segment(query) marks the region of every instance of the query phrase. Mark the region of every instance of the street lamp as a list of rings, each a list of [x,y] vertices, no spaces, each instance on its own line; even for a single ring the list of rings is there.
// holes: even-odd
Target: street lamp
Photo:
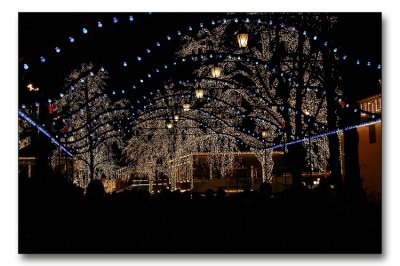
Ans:
[[[179,115],[177,114],[174,115],[174,120],[177,121],[179,120]]]
[[[166,125],[168,129],[170,129],[174,126],[173,125],[171,122],[166,122],[168,123]]]
[[[200,99],[204,97],[204,90],[199,86],[200,87],[196,88],[195,92],[196,98]]]
[[[221,76],[222,68],[218,66],[212,66],[211,69],[211,76],[214,78],[220,78]]]
[[[261,134],[262,134],[262,136],[264,139],[268,137],[269,136],[269,132],[267,130],[263,130]]]
[[[237,39],[239,47],[242,48],[246,48],[248,43],[248,34],[246,33],[238,33],[237,35]]]
[[[186,103],[182,105],[183,109],[183,111],[187,112],[188,111],[190,110],[190,104]]]

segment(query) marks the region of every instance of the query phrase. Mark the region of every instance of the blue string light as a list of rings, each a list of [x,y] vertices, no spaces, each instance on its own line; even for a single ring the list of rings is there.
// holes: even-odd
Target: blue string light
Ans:
[[[99,21],[97,25],[98,25],[99,28],[102,28],[103,27],[102,22]]]
[[[54,138],[44,129],[36,123],[29,117],[24,113],[22,111],[18,110],[18,114],[28,122],[35,127],[46,136],[62,150],[67,154],[72,157],[74,155],[69,151]]]
[[[72,43],[76,40],[72,37],[69,37],[69,41]]]
[[[83,28],[82,31],[85,35],[86,34],[88,33],[88,30],[85,28]]]
[[[299,139],[294,141],[279,144],[265,148],[266,151],[271,150],[299,143],[327,136],[334,134],[336,134],[353,129],[378,123],[381,122],[381,119],[376,119],[378,120],[375,120],[363,123],[350,126],[346,127],[343,129],[338,129],[324,133],[312,136],[308,138]]]
[[[40,60],[43,64],[46,60],[42,55],[40,58]]]
[[[23,64],[23,68],[26,70],[30,68],[29,67],[28,64],[24,63],[26,64]]]
[[[131,15],[130,17],[129,15],[129,19],[132,23],[134,21],[134,17]]]
[[[60,53],[61,51],[62,50],[58,47],[55,48],[56,53]]]

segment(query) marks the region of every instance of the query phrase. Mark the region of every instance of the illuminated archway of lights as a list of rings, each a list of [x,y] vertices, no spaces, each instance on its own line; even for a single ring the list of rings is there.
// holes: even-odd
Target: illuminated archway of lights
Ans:
[[[270,182],[273,163],[271,154],[273,147],[277,148],[284,143],[304,142],[307,138],[313,146],[307,156],[315,159],[312,163],[316,169],[321,169],[324,162],[318,161],[315,153],[323,151],[330,156],[326,136],[335,129],[327,123],[327,102],[325,88],[322,80],[313,75],[314,72],[323,72],[324,48],[337,61],[355,61],[335,48],[330,42],[318,40],[318,30],[313,33],[297,29],[295,26],[288,26],[283,22],[276,23],[270,19],[248,18],[239,20],[233,17],[210,21],[210,30],[205,23],[201,23],[196,34],[185,34],[185,31],[178,31],[177,36],[167,35],[166,42],[175,37],[182,38],[186,42],[177,53],[177,58],[170,65],[166,64],[147,75],[149,80],[162,70],[168,71],[179,63],[198,62],[198,67],[192,72],[199,81],[185,82],[177,82],[184,87],[178,91],[174,89],[175,84],[171,82],[164,88],[155,92],[150,91],[148,97],[144,96],[142,103],[149,102],[143,107],[143,111],[130,105],[132,114],[127,117],[132,132],[142,132],[142,134],[132,134],[132,138],[125,149],[125,154],[130,158],[137,158],[138,165],[147,165],[139,172],[153,180],[156,170],[163,172],[172,178],[172,188],[176,187],[178,169],[174,163],[183,156],[197,151],[226,152],[230,156],[211,156],[210,165],[218,165],[223,174],[232,163],[232,154],[239,149],[238,142],[253,150],[263,166],[263,180]],[[254,47],[234,51],[224,43],[223,35],[227,28],[239,24],[251,34],[259,34],[261,47]],[[282,58],[274,65],[269,65],[276,53],[270,47],[271,39],[276,37],[274,32],[279,35],[286,50],[286,58]],[[300,39],[308,57],[308,65],[303,65],[304,75],[298,74],[300,68],[293,58],[297,48],[295,42]],[[224,79],[208,79],[211,62],[219,64],[223,69]],[[195,86],[201,86],[206,92],[205,99],[196,99],[193,92]],[[336,109],[342,102],[342,93],[339,88],[335,88]],[[286,97],[279,94],[278,86],[284,83],[289,88]],[[144,87],[145,78],[131,88]],[[375,66],[379,71],[382,67],[367,61],[366,66]],[[109,110],[109,112],[129,110],[123,107]],[[181,110],[185,103],[190,105],[190,111]],[[164,134],[171,131],[180,131],[186,134]],[[251,83],[251,89],[241,80],[244,78]],[[261,139],[262,131],[269,131],[268,136]],[[194,33],[193,26],[188,26],[187,33]],[[122,67],[129,67],[130,61],[123,61]],[[251,125],[251,130],[242,125],[244,121]],[[144,57],[137,55],[137,62],[141,63]],[[28,71],[29,65],[24,62],[23,68]],[[354,64],[363,65],[361,61],[357,59]],[[122,116],[113,122],[120,123]],[[82,34],[87,34],[88,30],[84,28]],[[75,42],[74,38],[70,37],[69,42]],[[243,102],[249,106],[244,109]],[[157,42],[156,47],[160,47],[161,43]],[[44,64],[44,57],[39,60]],[[204,134],[209,129],[211,134]],[[146,53],[151,54],[150,47]],[[71,130],[66,136],[75,132]],[[354,108],[355,113],[361,111]],[[118,23],[118,17],[113,22]],[[61,52],[56,47],[56,53]],[[264,150],[264,155],[258,152]],[[121,93],[126,93],[124,88]],[[79,127],[73,130],[79,131]],[[298,121],[302,123],[300,127]]]

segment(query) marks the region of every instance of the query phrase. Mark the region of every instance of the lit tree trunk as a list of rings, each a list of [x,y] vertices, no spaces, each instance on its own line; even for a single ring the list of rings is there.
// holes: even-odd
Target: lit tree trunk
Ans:
[[[87,124],[88,136],[89,157],[89,171],[90,169],[89,177],[90,181],[94,180],[94,163],[93,144],[92,134],[91,123],[91,118],[89,102],[89,87],[85,89],[85,96],[86,104],[85,102]]]
[[[291,165],[292,181],[293,186],[301,186],[301,174],[304,168],[304,160],[306,152],[302,144],[298,144],[296,145],[292,145],[288,147],[288,156],[290,160]],[[298,76],[297,74],[298,88],[296,94],[296,109],[300,112],[302,111],[303,103],[304,79],[305,68],[304,61],[304,56],[303,51],[305,38],[303,34],[300,34],[299,36],[297,52],[298,56],[297,66]],[[295,125],[291,125],[295,127],[295,136],[304,136],[302,118],[300,115],[295,115]],[[291,139],[291,131],[290,126],[287,131],[287,140]]]
[[[336,83],[332,76],[332,67],[331,65],[334,59],[330,56],[328,52],[323,50],[323,58],[324,66],[323,64],[324,74],[324,83],[326,91],[327,107],[327,120],[329,129],[336,129],[338,126],[337,119],[338,121],[338,116],[336,112],[338,104],[335,98],[335,93]],[[339,139],[337,134],[328,135],[330,155],[329,164],[331,172],[331,183],[338,184],[342,182],[340,158],[340,146]]]

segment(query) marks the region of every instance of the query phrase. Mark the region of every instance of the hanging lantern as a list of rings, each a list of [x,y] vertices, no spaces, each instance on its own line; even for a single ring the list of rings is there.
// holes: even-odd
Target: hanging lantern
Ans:
[[[68,126],[64,126],[63,130],[64,132],[68,132],[69,130]]]
[[[239,33],[238,35],[237,33],[237,38],[238,44],[240,48],[246,48],[248,43],[248,34],[246,33]]]
[[[284,121],[282,121],[281,126],[281,127],[283,130],[286,126],[286,122]]]
[[[195,91],[196,98],[200,99],[204,97],[204,91],[203,89],[199,87],[199,89],[198,87]]]
[[[190,110],[190,104],[186,103],[184,104],[183,105],[183,111],[187,112],[188,111]]]
[[[269,132],[267,130],[263,130],[262,132],[262,136],[263,138],[267,138],[269,136]]]
[[[179,115],[177,114],[174,115],[174,120],[177,121],[179,120]]]
[[[218,66],[215,66],[211,67],[211,76],[214,78],[220,78],[221,76],[222,68]]]
[[[170,122],[169,122],[166,124],[168,129],[171,129],[173,126],[174,125]]]

